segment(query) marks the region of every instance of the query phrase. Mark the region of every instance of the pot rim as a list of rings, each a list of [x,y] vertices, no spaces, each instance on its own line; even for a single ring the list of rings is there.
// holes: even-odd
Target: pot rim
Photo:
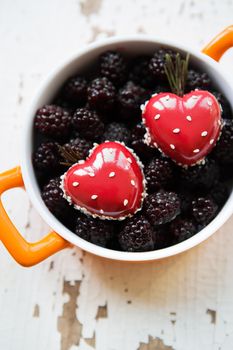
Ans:
[[[220,76],[221,80],[215,80],[220,84],[227,96],[233,95],[233,89],[224,72],[218,63],[208,56],[189,47],[170,40],[157,40],[149,35],[139,35],[108,38],[86,46],[81,50],[66,59],[53,70],[41,84],[28,110],[23,130],[22,155],[21,168],[26,190],[33,204],[45,222],[57,232],[58,234],[71,243],[86,251],[96,255],[114,260],[135,262],[157,260],[178,254],[187,250],[197,245],[207,239],[227,221],[233,212],[233,191],[224,206],[215,219],[210,222],[207,226],[192,237],[182,242],[172,246],[158,250],[137,253],[116,251],[101,247],[86,241],[73,233],[67,228],[50,212],[42,201],[34,173],[31,160],[31,147],[28,146],[32,144],[32,124],[35,111],[40,100],[48,87],[55,79],[60,74],[70,65],[85,55],[89,54],[98,49],[108,50],[108,46],[115,45],[126,45],[127,43],[152,44],[159,46],[166,46],[174,48],[180,51],[186,51],[190,53],[193,58],[204,63]]]

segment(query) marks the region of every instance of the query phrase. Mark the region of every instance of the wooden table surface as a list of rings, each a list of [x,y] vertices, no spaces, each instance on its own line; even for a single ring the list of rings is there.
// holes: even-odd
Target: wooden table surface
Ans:
[[[22,268],[15,263],[1,244],[0,249],[0,350],[201,350],[232,350],[233,343],[233,218],[206,242],[182,255],[159,262],[132,265],[99,259],[77,249],[67,250],[30,269]],[[174,39],[199,49],[224,27],[233,23],[233,0],[227,0],[169,0],[39,0],[0,0],[0,172],[19,164],[22,127],[27,109],[42,79],[65,58],[91,42],[108,36],[141,33],[152,34],[155,38]],[[4,201],[11,216],[28,240],[36,240],[47,232],[48,228],[31,205],[26,194],[19,189],[4,195]],[[222,60],[222,64],[228,75],[233,75],[233,55],[230,51]]]

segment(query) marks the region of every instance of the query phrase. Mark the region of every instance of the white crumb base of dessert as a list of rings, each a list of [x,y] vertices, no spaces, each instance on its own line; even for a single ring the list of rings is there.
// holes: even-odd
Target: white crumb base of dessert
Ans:
[[[148,146],[156,148],[163,156],[170,159],[176,164],[186,169],[197,165],[204,165],[206,161],[206,156],[202,158],[196,162],[192,164],[188,165],[180,163],[170,157],[167,156],[157,144],[156,142],[152,142],[149,129],[146,125],[146,121],[145,118],[142,117],[142,122],[145,128],[146,132],[144,135],[144,137],[143,142]],[[224,121],[221,117],[220,126],[220,130],[219,135],[212,149],[215,147],[220,138],[222,133],[222,129],[224,125]],[[142,115],[144,114],[146,107],[149,102],[149,100],[140,106],[141,112],[142,110]],[[222,108],[220,104],[219,103],[221,112],[222,112]],[[158,94],[153,94],[152,97],[157,95]],[[197,90],[199,89],[194,89]]]
[[[141,171],[142,177],[143,190],[142,192],[140,206],[136,209],[134,213],[130,213],[124,216],[121,216],[117,218],[114,217],[101,215],[92,213],[85,208],[74,203],[71,197],[67,194],[66,193],[64,183],[67,172],[66,172],[60,177],[61,181],[60,183],[60,187],[63,193],[63,198],[65,198],[69,204],[73,206],[76,210],[78,210],[83,213],[94,218],[98,218],[102,220],[107,220],[122,221],[133,216],[138,212],[141,211],[143,202],[147,195],[147,183],[145,178],[144,173],[142,170],[144,167],[143,163],[141,162],[139,158],[133,150],[125,145],[123,142],[115,141],[109,141],[107,140],[102,143],[114,142],[123,145],[127,150],[131,152],[132,155],[135,159]],[[94,143],[94,148],[90,149],[89,154],[87,158],[89,158],[94,151],[99,145],[100,144]],[[81,160],[71,166],[68,170],[69,170],[76,166],[77,165],[84,164],[85,160]]]

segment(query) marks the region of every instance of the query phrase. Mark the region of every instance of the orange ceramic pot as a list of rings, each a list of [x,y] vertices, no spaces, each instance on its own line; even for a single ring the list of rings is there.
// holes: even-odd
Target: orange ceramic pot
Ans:
[[[115,251],[97,246],[82,239],[69,230],[51,214],[41,199],[40,192],[35,178],[31,160],[32,149],[33,119],[37,108],[50,101],[64,81],[70,76],[94,62],[102,51],[113,49],[118,49],[130,55],[143,54],[151,54],[159,46],[167,46],[181,52],[190,52],[191,60],[196,62],[203,70],[207,72],[219,88],[231,102],[233,95],[233,88],[218,62],[225,51],[233,46],[233,26],[230,26],[218,35],[200,52],[173,42],[163,42],[147,36],[138,36],[122,38],[113,38],[90,45],[73,57],[66,60],[56,71],[51,73],[42,85],[33,101],[26,118],[23,136],[23,148],[21,165],[5,172],[0,175],[0,194],[15,187],[24,187],[36,209],[53,230],[39,241],[34,243],[27,242],[18,231],[8,216],[1,202],[0,205],[0,238],[2,242],[16,261],[23,266],[31,266],[36,264],[62,249],[75,245],[84,250],[99,256],[111,259],[135,262],[156,260],[168,257],[185,251],[204,241],[223,225],[233,212],[233,193],[229,198],[219,214],[210,224],[194,236],[183,242],[167,248],[148,252],[136,253]]]

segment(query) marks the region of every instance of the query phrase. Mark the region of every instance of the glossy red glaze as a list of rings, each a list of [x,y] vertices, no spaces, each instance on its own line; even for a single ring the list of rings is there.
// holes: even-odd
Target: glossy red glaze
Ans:
[[[106,142],[94,148],[91,154],[84,163],[80,162],[72,166],[63,177],[62,184],[63,190],[67,199],[73,203],[76,208],[102,218],[108,218],[119,219],[135,213],[141,207],[145,189],[143,173],[139,163],[134,154],[122,144],[115,142]]]
[[[196,90],[181,97],[171,93],[161,93],[151,98],[145,107],[142,115],[144,124],[147,128],[149,135],[147,135],[148,142],[152,145],[159,148],[163,153],[179,164],[186,165],[191,165],[195,164],[206,156],[212,149],[216,143],[219,137],[221,128],[221,112],[219,104],[214,96],[207,91]]]

